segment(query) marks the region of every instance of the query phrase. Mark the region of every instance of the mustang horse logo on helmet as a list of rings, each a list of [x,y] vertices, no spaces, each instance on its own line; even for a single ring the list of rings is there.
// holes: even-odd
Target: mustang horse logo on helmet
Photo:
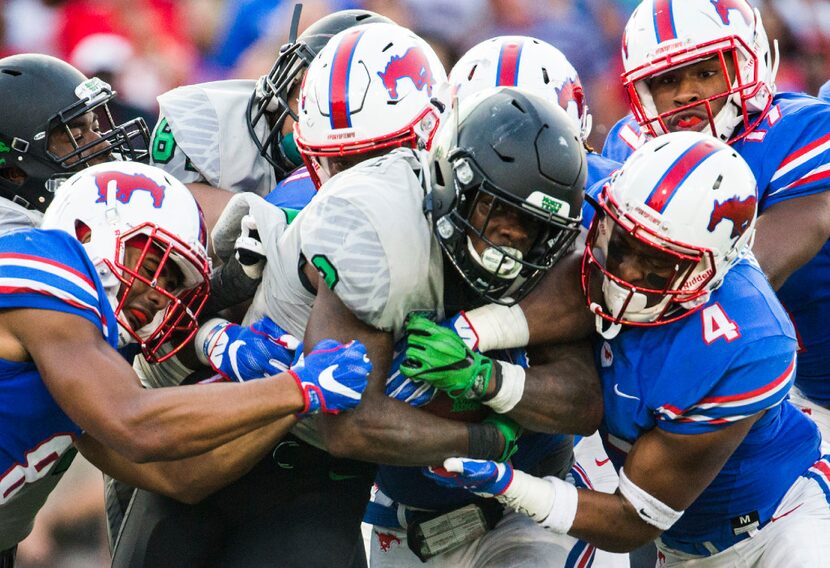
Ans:
[[[383,72],[377,72],[391,99],[397,100],[399,96],[397,89],[399,80],[410,79],[417,90],[427,89],[427,94],[431,96],[432,86],[436,83],[428,60],[421,47],[410,47],[402,56],[393,56],[387,64]]]
[[[730,10],[738,10],[741,14],[748,25],[752,24],[754,17],[754,15],[751,8],[745,0],[710,0],[725,26],[730,24]]]
[[[130,174],[114,171],[105,171],[95,175],[95,181],[98,188],[99,197],[95,203],[107,203],[107,188],[110,181],[115,181],[116,185],[116,200],[122,203],[128,203],[136,191],[144,191],[149,193],[152,198],[154,208],[161,208],[165,194],[165,187],[158,184],[150,178],[141,174]]]
[[[726,219],[731,221],[733,225],[730,237],[734,239],[738,237],[744,233],[749,225],[755,213],[757,202],[757,198],[753,195],[741,200],[737,197],[733,197],[723,202],[715,201],[714,208],[711,214],[709,223],[707,227],[708,231],[714,232],[720,222]]]

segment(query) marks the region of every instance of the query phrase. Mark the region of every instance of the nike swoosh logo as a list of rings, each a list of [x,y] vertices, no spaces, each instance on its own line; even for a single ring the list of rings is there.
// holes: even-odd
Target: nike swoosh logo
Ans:
[[[798,505],[792,509],[778,516],[774,516],[772,517],[770,522],[774,522],[790,514],[799,508],[803,505],[803,503]]]
[[[242,381],[243,379],[238,367],[237,353],[240,348],[246,345],[245,340],[236,340],[229,346],[228,351],[228,356],[230,360],[232,369],[234,373],[237,380]]]
[[[347,475],[339,474],[333,471],[329,471],[329,479],[333,481],[342,481],[346,480],[355,479],[359,477],[358,475]]]
[[[319,374],[318,381],[320,386],[327,391],[333,392],[354,400],[360,400],[360,394],[337,381],[333,376],[334,372],[338,365],[331,365],[325,369]]]
[[[598,467],[600,467],[604,465],[610,461],[610,458],[607,458],[603,460],[600,460],[595,458],[595,462]]]
[[[631,395],[626,394],[620,391],[617,383],[615,383],[614,387],[614,391],[618,396],[629,399],[636,400],[640,400],[638,397]]]

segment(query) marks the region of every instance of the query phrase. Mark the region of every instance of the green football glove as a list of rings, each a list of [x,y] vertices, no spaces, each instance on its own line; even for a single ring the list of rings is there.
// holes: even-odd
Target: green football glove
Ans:
[[[500,458],[494,461],[503,462],[508,460],[514,455],[518,448],[518,438],[522,435],[523,429],[518,423],[505,415],[495,413],[491,413],[482,423],[488,423],[493,425],[500,431],[503,436],[505,441],[504,450]]]
[[[421,315],[414,314],[407,320],[407,347],[404,360],[400,367],[400,372],[410,378],[426,382],[445,392],[453,399],[481,400],[485,395],[496,366],[491,359],[468,348],[460,337],[452,330],[442,326]]]

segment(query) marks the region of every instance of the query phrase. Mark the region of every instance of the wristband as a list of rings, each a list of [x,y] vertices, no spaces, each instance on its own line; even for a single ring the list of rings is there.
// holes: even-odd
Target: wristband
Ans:
[[[527,321],[521,307],[517,304],[509,307],[495,304],[489,304],[464,313],[466,317],[478,338],[478,350],[483,353],[495,349],[506,349],[526,346],[529,341],[529,330]]]
[[[227,320],[220,318],[212,318],[201,325],[195,337],[194,342],[195,351],[198,359],[201,363],[207,366],[211,366],[210,359],[210,354],[220,336],[221,331],[232,323]]]
[[[504,444],[503,437],[498,429],[494,424],[484,423],[467,424],[468,434],[468,448],[467,457],[475,459],[501,461],[502,456],[504,453]]]
[[[495,393],[491,398],[481,401],[499,414],[505,414],[512,410],[521,399],[523,394],[526,376],[525,369],[521,366],[500,361],[494,361],[493,374],[495,381]]]
[[[621,467],[619,474],[619,492],[634,508],[640,518],[648,524],[663,531],[667,530],[683,515],[684,511],[676,511],[632,482]]]

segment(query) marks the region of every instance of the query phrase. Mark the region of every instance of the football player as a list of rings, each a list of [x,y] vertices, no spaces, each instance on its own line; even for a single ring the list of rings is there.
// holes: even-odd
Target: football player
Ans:
[[[149,138],[147,127],[140,117],[122,124],[114,124],[107,105],[116,94],[109,85],[97,78],[89,79],[71,65],[53,57],[40,54],[20,54],[0,59],[0,87],[6,100],[0,111],[0,226],[2,232],[22,227],[33,227],[39,225],[43,213],[51,201],[57,186],[73,173],[87,166],[113,159],[127,160],[144,159]]]
[[[754,174],[735,149],[705,134],[685,132],[666,135],[639,148],[595,198],[597,213],[588,237],[583,266],[583,289],[602,330],[595,349],[604,395],[603,439],[621,480],[614,495],[578,489],[556,478],[539,479],[497,462],[454,458],[426,474],[443,485],[468,488],[523,512],[554,533],[574,535],[607,550],[629,551],[657,537],[660,566],[768,566],[821,564],[830,552],[830,456],[821,454],[817,426],[785,399],[795,376],[796,334],[786,313],[750,252],[758,201]],[[424,363],[429,360],[413,351],[412,355]]]
[[[775,93],[775,66],[760,13],[744,0],[646,0],[639,5],[627,23],[622,48],[624,67],[623,81],[631,101],[632,115],[621,120],[609,134],[602,154],[616,160],[623,160],[644,141],[668,132],[691,130],[707,132],[730,144],[749,164],[759,185],[759,221],[753,252],[795,324],[800,342],[796,384],[792,396],[822,427],[825,439],[830,439],[830,346],[823,325],[830,315],[830,287],[828,265],[830,219],[830,172],[826,166],[830,158],[830,103],[795,93]]]
[[[193,197],[182,184],[155,167],[134,163],[111,162],[90,167],[65,181],[45,213],[41,229],[20,229],[0,237],[0,285],[3,289],[0,346],[3,388],[0,395],[0,564],[12,566],[16,546],[31,530],[35,516],[79,449],[97,467],[119,479],[186,500],[196,499],[247,471],[297,420],[296,415],[341,411],[357,405],[371,366],[360,343],[343,346],[330,340],[285,372],[273,378],[236,385],[203,385],[153,391],[143,389],[133,371],[116,349],[136,342],[147,359],[160,362],[192,339],[207,292],[209,263],[205,246],[203,221]],[[171,347],[165,356],[158,349],[163,343]]]
[[[297,99],[301,81],[310,62],[335,33],[357,25],[374,22],[392,23],[387,18],[366,10],[343,10],[321,18],[296,37],[299,14],[297,9],[292,25],[289,43],[283,46],[271,70],[257,80],[227,80],[179,87],[158,97],[161,117],[153,130],[151,146],[151,163],[169,172],[185,183],[194,194],[205,212],[208,226],[211,230],[233,193],[252,192],[263,197],[302,163],[293,138],[293,125],[296,119]]]

